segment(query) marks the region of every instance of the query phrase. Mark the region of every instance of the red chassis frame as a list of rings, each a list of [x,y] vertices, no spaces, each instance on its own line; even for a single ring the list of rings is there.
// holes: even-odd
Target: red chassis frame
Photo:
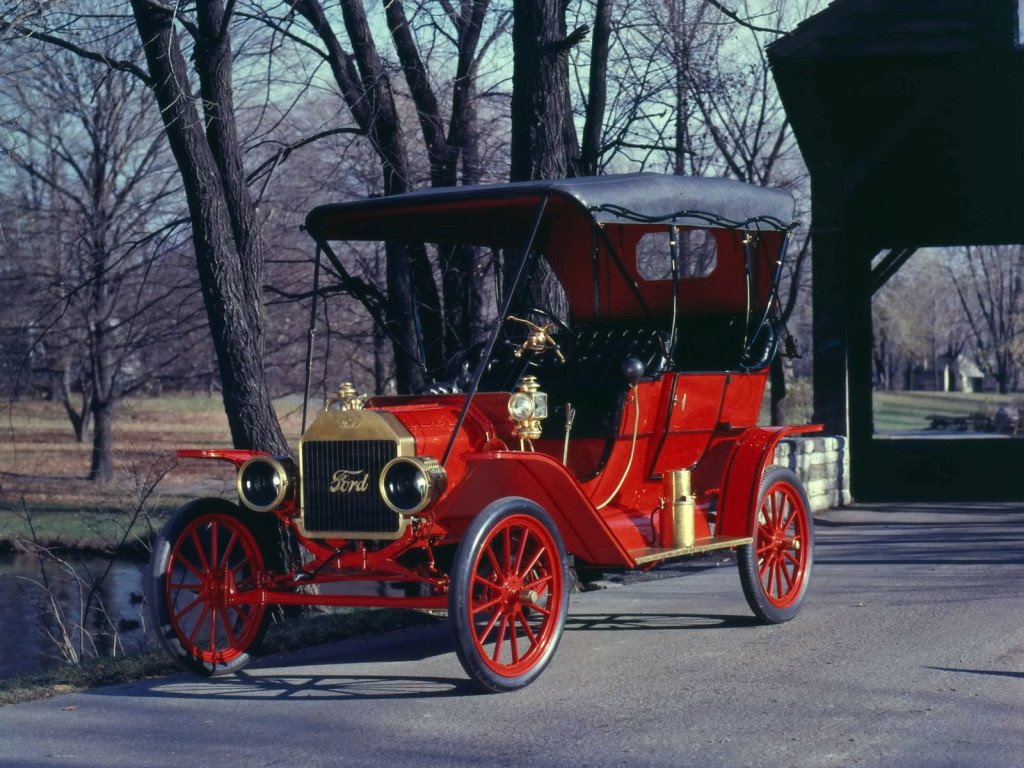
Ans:
[[[275,575],[255,590],[233,594],[227,598],[228,605],[271,605],[447,609],[449,579],[428,556],[426,567],[409,568],[399,563],[397,558],[412,549],[431,549],[460,541],[473,513],[498,497],[525,497],[545,509],[556,522],[569,552],[589,565],[628,569],[652,566],[662,560],[715,548],[732,548],[749,540],[754,535],[758,486],[780,440],[788,435],[820,432],[822,425],[763,427],[721,422],[708,432],[690,432],[687,437],[715,467],[701,466],[705,486],[697,491],[695,530],[700,534],[691,547],[654,547],[659,521],[635,510],[658,507],[664,491],[660,472],[618,492],[632,500],[632,506],[619,506],[602,515],[591,500],[591,495],[600,496],[622,462],[632,435],[624,424],[617,439],[623,450],[615,450],[599,480],[581,485],[566,467],[547,454],[504,450],[468,451],[458,456],[462,467],[449,484],[451,491],[438,501],[437,518],[445,523],[429,528],[409,528],[405,536],[378,549],[337,552],[346,541],[304,538],[295,526],[296,504],[285,504],[272,512],[314,558],[302,566],[305,573],[316,573],[315,583],[356,581],[417,582],[427,585],[434,594],[426,596],[311,594],[294,590],[311,582],[292,573]],[[220,459],[237,468],[253,457],[270,455],[256,450],[182,449],[176,453],[181,458]],[[659,388],[674,383],[667,381],[639,385],[638,399],[660,400]],[[665,435],[656,432],[638,436],[638,445],[663,443]],[[764,373],[746,375],[764,386]],[[713,524],[709,518],[713,501],[719,501]],[[484,425],[487,419],[478,413],[477,422]]]

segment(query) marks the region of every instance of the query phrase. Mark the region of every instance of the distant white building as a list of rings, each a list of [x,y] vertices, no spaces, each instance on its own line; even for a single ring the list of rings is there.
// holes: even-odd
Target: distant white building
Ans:
[[[943,389],[948,392],[959,391],[970,393],[983,391],[986,377],[984,373],[975,361],[959,353],[955,358],[951,359],[945,356],[940,356],[940,362],[943,366]]]

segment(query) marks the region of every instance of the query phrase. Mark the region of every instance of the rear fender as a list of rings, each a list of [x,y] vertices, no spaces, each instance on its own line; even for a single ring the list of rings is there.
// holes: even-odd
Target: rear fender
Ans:
[[[575,480],[562,464],[546,454],[500,451],[463,455],[467,465],[466,474],[439,511],[439,523],[457,530],[463,529],[471,518],[496,499],[511,496],[524,497],[543,507],[556,523],[569,553],[589,563],[631,567],[633,561]]]
[[[772,460],[777,443],[787,435],[812,433],[823,431],[823,424],[782,427],[757,427],[746,431],[736,441],[726,464],[723,476],[723,489],[720,497],[715,534],[719,536],[740,537],[753,535],[753,513],[763,473]]]

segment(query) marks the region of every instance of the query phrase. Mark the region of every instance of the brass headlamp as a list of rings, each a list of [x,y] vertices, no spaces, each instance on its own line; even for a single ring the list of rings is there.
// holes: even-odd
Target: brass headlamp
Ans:
[[[514,425],[513,436],[523,440],[535,440],[541,438],[542,428],[541,421],[548,416],[548,403],[547,394],[539,391],[539,384],[535,376],[529,375],[521,378],[517,385],[517,391],[511,395],[508,404],[508,410]]]
[[[435,458],[424,456],[397,457],[386,464],[381,472],[379,483],[379,491],[386,505],[392,510],[402,515],[412,515],[418,513],[438,498],[445,488],[447,477],[444,469]]]
[[[282,457],[256,456],[242,464],[237,474],[236,485],[239,497],[243,504],[250,509],[259,512],[269,511],[279,506],[290,496],[294,494],[296,470],[290,458]]]

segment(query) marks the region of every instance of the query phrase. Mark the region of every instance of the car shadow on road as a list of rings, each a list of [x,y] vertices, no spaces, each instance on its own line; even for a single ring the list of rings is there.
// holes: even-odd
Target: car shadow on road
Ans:
[[[132,688],[131,695],[138,696],[192,700],[267,701],[298,699],[305,700],[339,700],[348,699],[371,700],[432,699],[474,695],[481,692],[466,678],[373,674],[325,674],[311,670],[307,674],[290,666],[285,670],[270,668],[251,672],[243,671],[230,677],[209,679],[188,679],[176,678],[152,681]]]
[[[346,665],[409,662],[454,652],[448,633],[433,626],[414,632],[403,632],[396,642],[362,638],[262,659],[235,675],[216,678],[199,678],[183,676],[145,681],[129,686],[95,689],[89,693],[95,695],[123,695],[191,700],[262,701],[297,699],[337,700],[348,699],[373,700],[434,699],[477,695],[482,693],[468,678],[394,674],[326,674],[324,669]],[[685,613],[586,613],[567,616],[566,632],[677,630],[692,630],[749,627],[758,623],[753,616]]]
[[[682,613],[660,614],[654,613],[632,614],[615,613],[607,614],[587,614],[573,613],[568,616],[566,623],[566,631],[592,631],[683,630],[715,629],[749,627],[760,624],[754,616],[706,614],[686,614]]]
[[[91,690],[91,694],[190,699],[263,700],[298,698],[333,699],[422,699],[456,697],[480,693],[467,678],[458,677],[345,673],[347,666],[387,664],[420,661],[454,652],[446,624],[433,624],[376,636],[365,636],[259,658],[242,671],[225,677],[203,678],[184,675],[141,682],[128,687],[120,686]]]
[[[959,668],[935,667],[926,667],[927,669],[955,673],[980,675],[1002,677],[1007,677],[1017,679],[1024,679],[1024,671],[1000,670],[986,670]]]

